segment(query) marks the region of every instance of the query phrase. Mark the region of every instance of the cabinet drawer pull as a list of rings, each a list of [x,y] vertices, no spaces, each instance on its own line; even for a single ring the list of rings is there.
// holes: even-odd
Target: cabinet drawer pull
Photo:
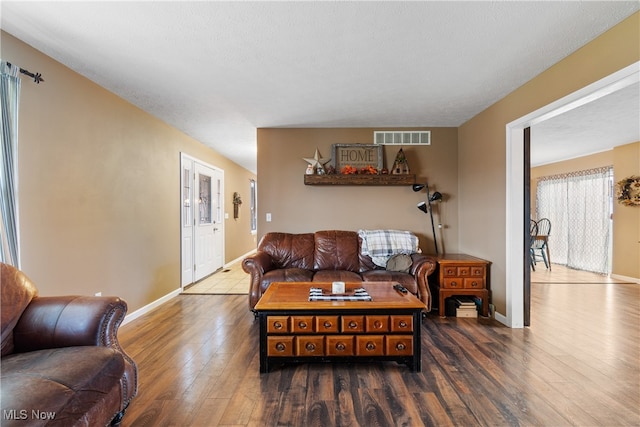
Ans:
[[[340,351],[344,351],[346,349],[346,345],[344,343],[340,342],[339,341],[336,345],[336,349]]]
[[[406,349],[406,345],[403,343],[399,342],[398,344],[397,342],[396,348],[398,351],[402,351]]]
[[[406,321],[400,321],[399,323],[399,327],[404,328],[406,328],[408,325]]]
[[[307,323],[303,321],[300,321],[298,324],[298,326],[302,329],[306,329],[307,327]]]
[[[273,325],[275,329],[282,329],[283,327],[282,323],[278,321],[275,321]]]
[[[315,351],[316,347],[317,346],[313,343],[310,342],[305,345],[306,350],[311,352]]]
[[[324,327],[328,329],[332,327],[332,323],[328,321],[325,321],[323,324]]]
[[[283,352],[286,348],[285,344],[279,342],[275,345],[275,349],[280,352]]]
[[[377,320],[375,320],[373,325],[375,329],[381,329],[383,325],[381,321]]]
[[[351,329],[356,329],[358,327],[358,323],[355,321],[351,321],[348,323],[348,327]]]
[[[365,346],[367,350],[372,351],[376,349],[376,345],[372,342],[367,342],[366,346]]]

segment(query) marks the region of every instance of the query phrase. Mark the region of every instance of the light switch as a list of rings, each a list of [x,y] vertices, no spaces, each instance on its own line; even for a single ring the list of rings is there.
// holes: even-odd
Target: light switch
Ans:
[[[271,213],[266,213],[266,222],[271,222],[272,218]]]

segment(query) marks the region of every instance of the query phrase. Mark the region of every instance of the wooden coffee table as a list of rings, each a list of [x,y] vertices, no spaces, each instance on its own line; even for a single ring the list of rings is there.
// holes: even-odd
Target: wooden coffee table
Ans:
[[[321,288],[329,294],[332,283],[302,282],[276,282],[271,284],[255,306],[260,325],[260,372],[268,372],[273,363],[294,363],[314,361],[377,361],[390,360],[406,364],[415,371],[421,371],[421,312],[426,309],[425,305],[411,293],[401,293],[393,288],[394,282],[346,283],[347,293],[356,288],[364,288],[371,297],[372,301],[309,301],[310,288]]]

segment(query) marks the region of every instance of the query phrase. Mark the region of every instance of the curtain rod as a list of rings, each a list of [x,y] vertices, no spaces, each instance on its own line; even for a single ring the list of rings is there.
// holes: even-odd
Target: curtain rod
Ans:
[[[20,73],[21,73],[33,78],[35,83],[38,84],[45,81],[40,73],[32,73],[29,71],[25,69],[21,68],[19,68]],[[7,62],[8,67],[12,67],[12,63]]]

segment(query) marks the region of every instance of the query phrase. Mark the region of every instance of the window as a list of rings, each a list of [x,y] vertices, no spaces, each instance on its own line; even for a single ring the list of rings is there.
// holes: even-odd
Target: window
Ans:
[[[252,179],[250,181],[250,213],[251,221],[250,219],[251,229],[252,234],[257,232],[257,209],[256,186],[256,181]]]
[[[540,178],[537,189],[536,211],[537,219],[548,218],[552,225],[549,237],[552,258],[555,263],[566,265],[571,268],[606,274],[610,273],[611,216],[613,203],[612,198],[613,171],[611,167],[594,169]]]

